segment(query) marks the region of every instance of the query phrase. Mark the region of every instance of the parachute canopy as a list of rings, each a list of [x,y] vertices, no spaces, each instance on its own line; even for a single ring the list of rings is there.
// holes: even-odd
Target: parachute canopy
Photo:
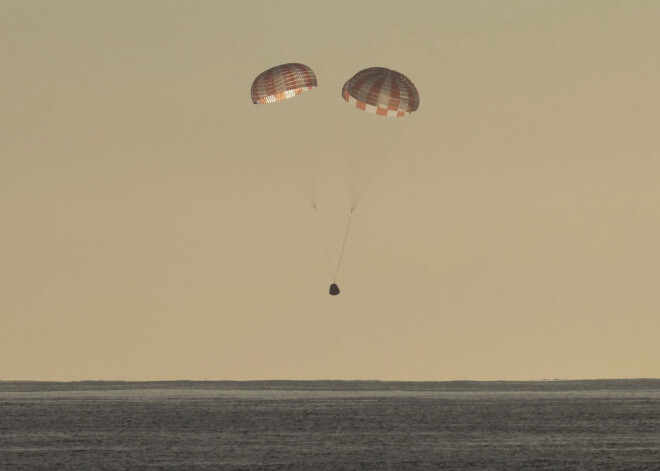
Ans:
[[[413,83],[404,75],[393,70],[381,67],[372,67],[360,71],[345,83],[342,90],[342,95],[345,100],[359,109],[374,113],[378,115],[400,117],[415,111],[419,105],[419,94]]]
[[[317,86],[317,80],[315,74],[308,66],[298,63],[289,63],[276,66],[265,71],[258,75],[252,84],[251,91],[251,96],[253,103],[257,104],[274,103],[288,99],[311,89]]]

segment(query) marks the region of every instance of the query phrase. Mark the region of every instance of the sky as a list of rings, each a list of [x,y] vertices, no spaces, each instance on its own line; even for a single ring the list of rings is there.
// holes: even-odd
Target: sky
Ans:
[[[262,379],[513,380],[660,377],[660,207],[660,85],[660,3],[655,1],[568,0],[318,1],[3,1],[0,11],[0,380],[245,380]],[[356,110],[341,99],[342,84],[360,70],[375,65],[403,72],[419,89],[420,109],[404,118],[385,118]],[[316,72],[318,88],[272,106],[252,104],[250,84],[265,69],[288,62],[303,62]],[[350,212],[350,192],[357,187],[360,193],[338,275],[340,296],[328,295]]]

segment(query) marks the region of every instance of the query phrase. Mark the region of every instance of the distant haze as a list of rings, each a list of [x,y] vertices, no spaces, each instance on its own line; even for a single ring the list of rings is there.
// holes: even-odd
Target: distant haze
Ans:
[[[345,379],[420,380],[509,380],[660,377],[660,158],[660,2],[595,0],[413,1],[270,2],[164,1],[63,2],[3,0],[0,9],[0,380]],[[383,118],[354,109],[341,99],[341,85],[361,68],[384,66],[405,73],[420,90],[420,109],[404,118]],[[304,62],[316,72],[319,87],[283,103],[252,105],[250,83],[263,70],[285,62]],[[341,295],[329,297],[330,267],[336,266],[352,197],[359,197],[338,278]],[[309,195],[318,203],[318,225]]]

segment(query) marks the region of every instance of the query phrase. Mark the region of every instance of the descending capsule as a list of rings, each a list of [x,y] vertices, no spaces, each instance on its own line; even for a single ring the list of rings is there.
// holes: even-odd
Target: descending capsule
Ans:
[[[345,83],[342,90],[342,96],[346,101],[359,109],[384,116],[401,117],[416,111],[419,105],[419,93],[412,81],[401,73],[384,67],[372,67],[360,71]]]
[[[285,100],[312,89],[317,86],[317,80],[315,75],[311,68],[303,64],[297,63],[288,63],[273,67],[263,72],[256,77],[252,84],[251,91],[251,97],[254,104],[260,104],[273,103]]]

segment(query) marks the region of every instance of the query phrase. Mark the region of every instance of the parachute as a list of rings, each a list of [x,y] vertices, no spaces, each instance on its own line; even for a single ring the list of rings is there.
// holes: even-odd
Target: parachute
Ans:
[[[383,116],[400,117],[416,111],[419,105],[419,94],[413,83],[404,75],[393,70],[381,67],[372,67],[360,71],[345,83],[342,89],[342,96],[348,103],[359,109]]]
[[[297,63],[289,63],[273,67],[263,72],[254,79],[251,89],[251,97],[254,104],[262,104],[279,102],[293,97],[304,92],[308,91],[317,86],[317,80],[315,75],[311,68],[303,64]]]
[[[342,98],[353,107],[371,114],[389,117],[401,117],[410,114],[418,109],[420,100],[418,90],[410,79],[402,73],[383,67],[371,67],[359,71],[346,81],[342,89]],[[400,145],[403,141],[399,124],[377,122],[369,123],[365,120],[359,124],[355,123],[347,132],[352,133],[356,145],[351,151],[356,154],[348,161],[351,168],[349,173],[351,200],[353,205],[357,205],[386,156],[406,152]],[[379,137],[369,143],[360,137],[356,132],[376,133]]]

